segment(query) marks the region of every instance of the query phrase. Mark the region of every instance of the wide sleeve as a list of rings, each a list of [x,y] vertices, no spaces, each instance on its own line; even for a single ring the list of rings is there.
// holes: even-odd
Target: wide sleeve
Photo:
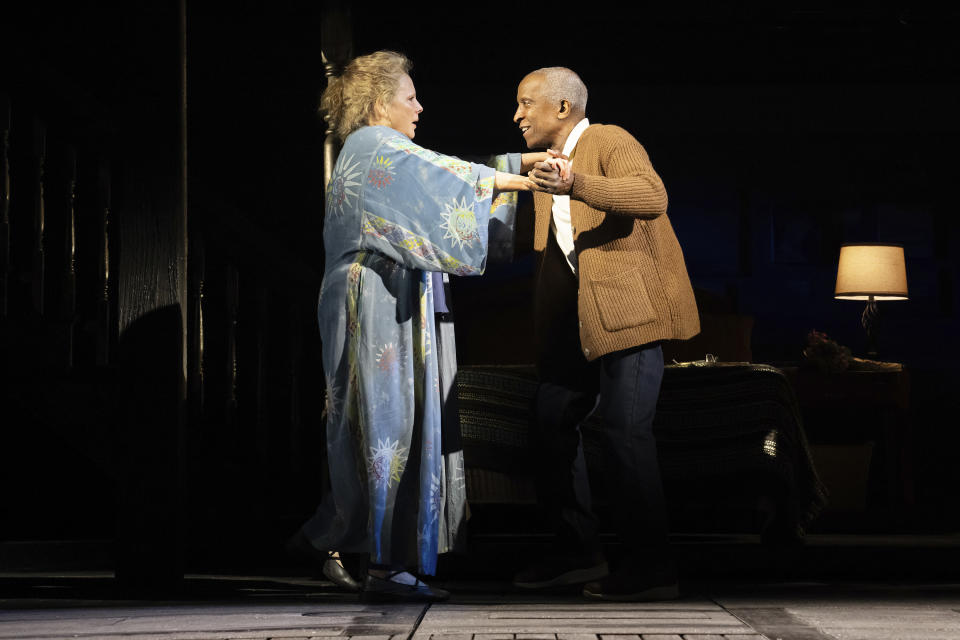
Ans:
[[[361,248],[378,252],[409,268],[465,275],[482,274],[486,263],[490,221],[504,204],[494,207],[494,168],[465,161],[428,150],[399,135],[382,137],[376,152],[370,158],[367,179],[363,182]]]
[[[603,175],[589,175],[576,172],[576,159],[574,165],[575,175],[570,197],[583,202],[592,208],[610,213],[645,218],[652,218],[664,214],[667,209],[667,193],[662,181],[654,169],[643,146],[627,131],[619,127],[608,125],[602,128],[597,142],[600,149],[600,159]]]
[[[497,191],[493,200],[488,228],[488,256],[491,261],[508,262],[513,259],[515,243],[516,215],[518,200],[518,193],[514,191]],[[506,173],[519,174],[521,169],[521,153],[516,153],[493,156],[487,164],[497,171]]]

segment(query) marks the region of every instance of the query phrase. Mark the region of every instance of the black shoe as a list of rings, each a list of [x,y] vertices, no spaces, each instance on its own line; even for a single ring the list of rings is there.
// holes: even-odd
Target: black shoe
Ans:
[[[549,556],[536,564],[516,574],[512,582],[515,587],[526,589],[542,589],[546,588],[580,584],[602,578],[609,574],[607,562],[601,554]]]
[[[341,588],[353,592],[360,591],[360,585],[344,567],[342,561],[333,557],[334,551],[322,551],[314,547],[302,532],[299,531],[286,542],[286,551],[294,557],[308,560],[315,566],[319,564],[322,575]]]
[[[633,570],[620,570],[603,579],[585,584],[582,595],[590,599],[610,601],[628,601],[632,602],[645,601],[671,600],[679,597],[679,589],[676,574],[668,571],[645,573]]]
[[[390,578],[404,572],[397,571],[384,578],[375,577],[368,574],[365,578],[360,598],[364,602],[439,602],[447,600],[451,594],[447,591],[430,586],[418,579],[414,584],[407,584],[393,581]]]
[[[360,585],[344,567],[341,563],[340,559],[334,556],[334,552],[329,552],[328,556],[323,565],[322,570],[323,575],[335,584],[342,588],[352,592],[356,592],[360,591]]]

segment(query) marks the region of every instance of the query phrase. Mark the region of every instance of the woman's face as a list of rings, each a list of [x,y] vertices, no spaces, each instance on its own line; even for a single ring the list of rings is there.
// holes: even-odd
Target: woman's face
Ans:
[[[377,124],[384,124],[407,136],[412,139],[415,134],[416,124],[423,109],[416,97],[416,92],[412,81],[409,75],[405,74],[401,77],[398,89],[393,98],[384,108],[384,119]]]

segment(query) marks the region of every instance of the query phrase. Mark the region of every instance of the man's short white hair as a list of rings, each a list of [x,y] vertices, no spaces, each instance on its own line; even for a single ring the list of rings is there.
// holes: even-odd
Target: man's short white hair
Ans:
[[[563,67],[546,67],[537,70],[532,73],[542,75],[544,79],[543,92],[550,102],[558,105],[561,100],[569,101],[572,113],[585,113],[588,95],[587,88],[579,76],[569,68]]]

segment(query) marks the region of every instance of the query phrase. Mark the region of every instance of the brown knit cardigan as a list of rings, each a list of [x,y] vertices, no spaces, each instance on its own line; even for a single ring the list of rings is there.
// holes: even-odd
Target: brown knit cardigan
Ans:
[[[667,194],[644,149],[632,135],[619,126],[592,124],[583,133],[571,155],[575,177],[571,192],[570,210],[579,275],[578,305],[581,347],[586,358],[592,360],[608,353],[660,340],[690,338],[700,331],[699,315],[680,246],[667,215]],[[534,196],[536,214],[534,248],[543,252],[547,243],[552,213],[552,195],[538,192]]]

